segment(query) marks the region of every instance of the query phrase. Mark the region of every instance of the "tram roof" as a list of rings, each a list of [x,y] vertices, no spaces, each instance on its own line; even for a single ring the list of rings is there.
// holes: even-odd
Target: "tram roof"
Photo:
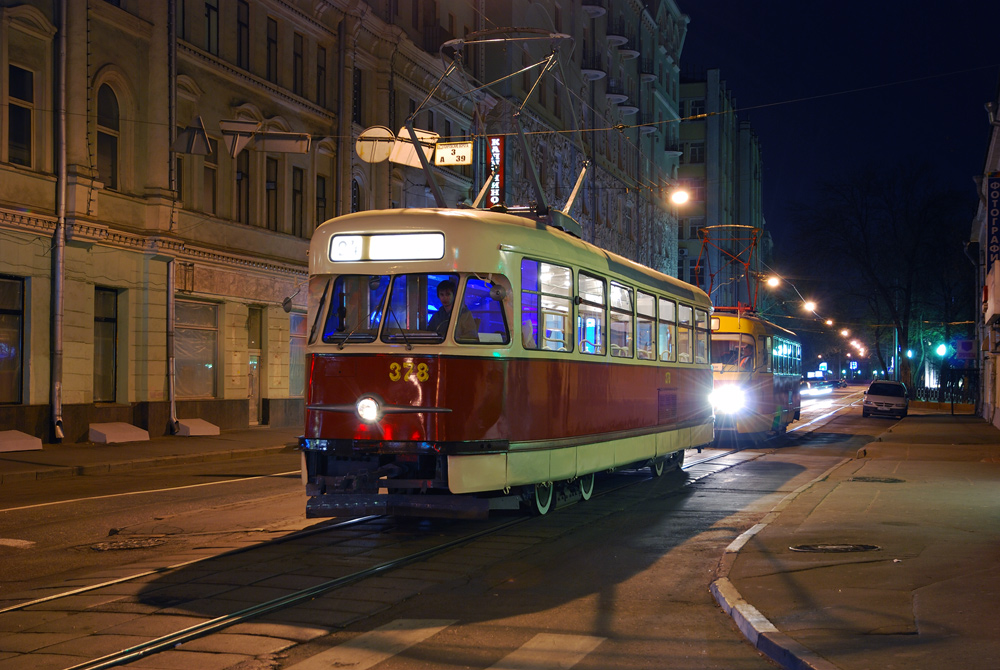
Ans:
[[[410,208],[406,209],[372,210],[344,215],[323,223],[314,233],[310,246],[310,274],[330,273],[334,264],[340,273],[370,272],[373,261],[343,262],[332,263],[328,256],[332,237],[336,234],[358,234],[429,231],[443,231],[447,240],[444,262],[458,270],[482,268],[482,262],[496,266],[497,249],[515,252],[543,260],[568,264],[634,281],[709,307],[709,295],[699,288],[587,242],[535,218],[502,212],[478,209]],[[416,271],[440,271],[442,260],[429,261],[406,261],[406,265]],[[483,252],[470,251],[470,244]],[[389,262],[397,267],[400,262]]]
[[[781,326],[767,320],[760,316],[755,312],[730,310],[730,309],[723,308],[717,310],[712,317],[737,319],[757,324],[766,331],[764,332],[781,334],[793,338],[798,339],[796,333]]]

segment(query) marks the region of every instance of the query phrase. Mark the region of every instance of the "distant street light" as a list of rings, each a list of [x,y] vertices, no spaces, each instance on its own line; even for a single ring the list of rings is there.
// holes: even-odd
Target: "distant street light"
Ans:
[[[814,301],[806,301],[803,306],[805,310],[811,312],[815,312],[817,306]]]
[[[775,276],[770,276],[766,281],[767,285],[772,288],[777,287],[780,283],[780,279]]]

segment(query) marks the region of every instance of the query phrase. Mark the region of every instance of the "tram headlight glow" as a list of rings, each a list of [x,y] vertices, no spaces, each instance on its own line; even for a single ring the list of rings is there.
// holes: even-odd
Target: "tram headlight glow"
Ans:
[[[378,420],[380,412],[380,407],[378,401],[371,397],[363,397],[357,401],[356,408],[358,415],[363,421],[372,422]]]
[[[744,408],[746,404],[746,398],[745,391],[741,388],[735,385],[728,385],[718,387],[709,395],[709,399],[716,411],[722,413],[734,413]]]

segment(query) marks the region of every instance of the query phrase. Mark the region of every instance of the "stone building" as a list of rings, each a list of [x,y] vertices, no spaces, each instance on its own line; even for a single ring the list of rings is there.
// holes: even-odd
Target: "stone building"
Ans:
[[[682,257],[678,269],[679,277],[710,292],[715,306],[754,305],[755,279],[762,271],[771,247],[763,216],[762,201],[762,158],[758,139],[749,122],[738,118],[735,101],[719,70],[711,69],[703,73],[684,74],[681,85],[681,144],[678,148],[682,155],[679,173],[680,183],[693,195],[681,218],[679,250]]]
[[[125,422],[162,436],[177,429],[178,421],[201,418],[223,429],[302,423],[305,391],[306,265],[310,235],[321,221],[358,209],[433,206],[432,189],[422,170],[389,162],[365,163],[354,149],[364,129],[381,125],[397,132],[416,110],[414,127],[477,143],[477,164],[436,170],[448,206],[473,200],[488,171],[487,137],[513,132],[512,113],[531,85],[523,75],[494,82],[546,52],[534,42],[510,43],[498,58],[482,45],[468,49],[465,75],[440,79],[447,64],[439,52],[442,43],[512,24],[568,34],[561,74],[548,76],[522,112],[544,188],[553,206],[561,208],[585,158],[593,162],[575,211],[586,238],[665,272],[676,273],[676,212],[664,199],[677,174],[679,62],[687,21],[673,1],[575,0],[569,2],[372,0],[71,0],[3,1],[0,13],[0,431],[17,430],[44,440],[86,441],[93,423]],[[517,148],[511,148],[504,200],[513,204],[529,194]]]

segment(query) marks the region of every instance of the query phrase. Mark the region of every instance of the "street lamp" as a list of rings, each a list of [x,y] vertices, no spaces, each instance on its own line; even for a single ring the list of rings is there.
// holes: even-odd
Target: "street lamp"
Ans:
[[[673,190],[670,196],[671,202],[676,205],[681,205],[686,203],[689,201],[690,195],[685,189],[678,188]]]

